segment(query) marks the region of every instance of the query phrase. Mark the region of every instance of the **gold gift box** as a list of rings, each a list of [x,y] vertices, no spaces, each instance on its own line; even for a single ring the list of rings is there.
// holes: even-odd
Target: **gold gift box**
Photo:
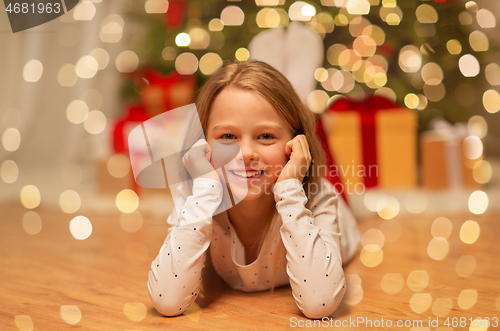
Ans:
[[[415,188],[417,181],[416,139],[417,119],[415,112],[404,107],[392,110],[378,110],[375,114],[374,126],[375,124],[376,153],[377,165],[365,168],[363,158],[362,133],[362,125],[360,112],[354,111],[332,111],[325,113],[325,130],[328,136],[328,143],[337,164],[340,177],[344,185],[354,185],[365,182],[362,174],[375,171],[378,179],[378,187],[390,189],[397,188]]]

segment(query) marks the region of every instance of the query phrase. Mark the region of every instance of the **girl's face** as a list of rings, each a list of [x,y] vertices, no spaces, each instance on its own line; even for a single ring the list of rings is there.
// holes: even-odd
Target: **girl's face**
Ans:
[[[230,87],[221,91],[213,102],[208,121],[207,132],[207,141],[232,142],[238,144],[241,151],[235,161],[228,163],[225,168],[232,193],[241,200],[254,200],[266,193],[272,193],[271,186],[275,183],[288,159],[285,153],[285,144],[292,139],[292,130],[268,101],[255,92]],[[218,170],[220,178],[224,180],[222,170]]]

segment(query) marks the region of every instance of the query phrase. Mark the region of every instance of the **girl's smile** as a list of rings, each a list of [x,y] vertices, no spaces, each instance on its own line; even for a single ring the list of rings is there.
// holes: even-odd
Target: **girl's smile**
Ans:
[[[221,91],[213,102],[207,126],[207,141],[224,141],[237,143],[241,151],[237,158],[241,161],[239,166],[235,162],[231,162],[225,166],[228,175],[228,179],[232,193],[242,200],[255,200],[264,193],[271,193],[271,188],[288,160],[285,151],[286,144],[292,137],[292,130],[280,116],[273,106],[264,98],[255,92],[236,88],[230,87]],[[240,166],[243,160],[244,168]]]

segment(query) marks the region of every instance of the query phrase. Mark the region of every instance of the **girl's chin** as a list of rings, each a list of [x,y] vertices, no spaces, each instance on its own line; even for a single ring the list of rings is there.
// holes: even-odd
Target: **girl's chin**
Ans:
[[[230,185],[231,192],[235,201],[235,203],[241,201],[251,201],[256,200],[263,196],[263,195],[267,195],[272,193],[272,189],[268,188],[266,191],[266,187],[239,187],[239,185]]]

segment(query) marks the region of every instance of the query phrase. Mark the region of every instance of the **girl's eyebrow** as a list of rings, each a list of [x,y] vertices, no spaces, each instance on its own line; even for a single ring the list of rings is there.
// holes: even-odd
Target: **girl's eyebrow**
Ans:
[[[264,124],[260,124],[256,125],[256,128],[259,129],[274,129],[283,131],[285,130],[281,127],[277,125],[269,123],[262,123]],[[222,124],[214,126],[212,130],[223,129],[238,129],[237,127],[230,124]]]

